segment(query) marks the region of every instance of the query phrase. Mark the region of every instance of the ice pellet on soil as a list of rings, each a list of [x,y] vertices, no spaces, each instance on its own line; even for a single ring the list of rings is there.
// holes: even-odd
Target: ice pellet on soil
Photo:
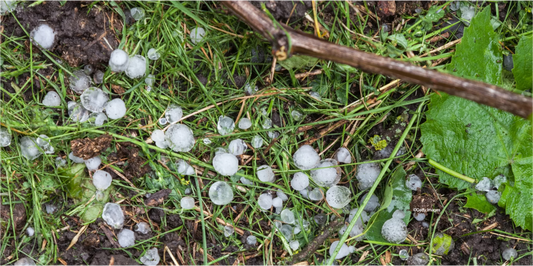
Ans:
[[[263,122],[262,124],[262,128],[264,129],[268,129],[272,128],[272,120],[270,118],[266,118]]]
[[[245,130],[251,127],[252,125],[252,123],[250,119],[246,118],[241,118],[239,121],[238,125],[239,129]]]
[[[144,76],[146,71],[146,60],[143,56],[137,55],[134,56],[129,58],[127,66],[125,72],[128,77],[132,79],[138,78]]]
[[[30,227],[29,226],[26,230],[26,232],[29,237],[33,236],[35,232],[34,228]]]
[[[272,206],[277,207],[275,208],[279,208],[283,207],[283,200],[281,198],[277,197],[273,199],[272,202]]]
[[[133,18],[137,21],[141,20],[145,16],[145,12],[143,8],[133,7],[135,8],[130,9],[130,13]]]
[[[294,174],[292,179],[291,182],[291,187],[297,191],[303,190],[309,186],[309,179],[307,175],[302,172],[298,172]]]
[[[216,148],[215,149],[215,155],[226,153],[228,153],[227,149],[223,147],[218,147]]]
[[[52,145],[50,144],[50,140],[48,136],[41,134],[36,140],[36,144],[42,149],[45,154],[52,154],[54,153],[54,149]]]
[[[94,82],[95,84],[99,84],[103,83],[104,75],[103,71],[97,70],[95,74],[93,76]]]
[[[352,246],[347,246],[344,242],[336,257],[334,258],[336,259],[340,259],[345,257],[349,255],[354,252],[355,252],[355,248]],[[332,256],[333,256],[335,250],[339,243],[339,241],[336,241],[332,243],[329,250],[329,255]]]
[[[308,196],[310,200],[315,201],[319,201],[323,199],[324,195],[324,194],[321,188],[315,188],[309,192]]]
[[[186,196],[188,197],[183,197],[180,202],[182,209],[189,210],[194,208],[195,206],[194,198]]]
[[[94,185],[97,189],[102,191],[107,189],[111,184],[112,180],[112,176],[107,172],[102,170],[97,170],[93,175],[93,183]]]
[[[91,158],[85,161],[86,166],[89,171],[93,171],[97,170],[101,163],[101,159],[100,156],[96,156],[96,157]]]
[[[286,201],[288,200],[288,196],[282,191],[280,190],[282,189],[278,189],[276,193],[277,197],[279,197],[279,198],[283,200],[281,201]]]
[[[160,261],[160,257],[158,253],[158,249],[157,248],[154,248],[147,250],[145,254],[140,258],[140,261],[145,265],[150,266],[154,266],[158,265]]]
[[[42,101],[42,104],[46,106],[50,106],[52,107],[61,105],[61,99],[58,93],[54,91],[49,91],[45,96]]]
[[[309,188],[304,188],[306,189],[303,189],[299,191],[298,191],[302,196],[303,198],[308,199],[309,199],[308,194],[309,196]]]
[[[31,259],[27,257],[25,257],[18,260],[18,261],[14,263],[14,266],[34,266],[36,265],[34,261]]]
[[[311,91],[309,94],[309,95],[319,101],[321,100],[321,97],[319,93],[317,92]]]
[[[351,163],[352,161],[351,155],[348,149],[342,147],[338,149],[335,155],[335,158],[338,162],[343,163]]]
[[[339,209],[343,208],[345,206],[350,203],[351,197],[351,192],[347,187],[341,186],[334,186],[330,188],[329,188],[327,192],[326,193],[326,200],[331,207]]]
[[[219,205],[225,205],[230,203],[233,199],[233,191],[231,187],[228,183],[221,181],[217,181],[210,187],[209,192],[209,197],[214,204]]]
[[[429,227],[429,223],[425,222],[422,222],[422,226],[425,228],[428,228]]]
[[[400,250],[398,254],[400,258],[400,259],[404,261],[408,259],[409,257],[408,251],[405,249],[401,249],[403,250]]]
[[[356,225],[363,225],[363,222],[366,222],[370,218],[366,211],[363,210],[360,216],[356,222]],[[349,214],[348,222],[351,222],[358,210],[358,208],[355,208],[351,210]]]
[[[381,171],[381,166],[377,163],[364,163],[357,166],[356,178],[358,179],[359,183],[358,185],[359,189],[364,190],[370,188],[374,183],[379,175]]]
[[[177,170],[178,173],[184,175],[194,175],[195,173],[194,168],[185,161],[180,159],[177,162],[178,169]]]
[[[280,133],[277,131],[271,131],[267,132],[268,137],[272,139],[275,139],[279,137]]]
[[[234,228],[230,226],[225,226],[224,229],[224,236],[227,237],[228,237],[234,234]]]
[[[93,72],[93,67],[90,65],[85,65],[83,69],[85,74],[87,75],[91,75]]]
[[[258,204],[262,210],[268,210],[272,207],[273,203],[273,200],[271,195],[264,193],[265,194],[261,194],[258,198]]]
[[[45,209],[46,213],[50,214],[54,213],[57,209],[57,207],[55,205],[51,204],[47,204],[49,203],[45,204]]]
[[[160,125],[166,125],[168,122],[167,118],[162,117],[162,119],[161,117],[158,121]]]
[[[506,182],[507,182],[507,179],[505,175],[499,175],[495,177],[492,182],[493,182],[493,184],[494,188],[498,189],[500,186]]]
[[[164,141],[165,139],[165,134],[162,130],[158,129],[156,129],[152,132],[151,137],[151,139],[155,142]]]
[[[186,195],[191,194],[192,191],[191,188],[186,188],[184,191],[184,192]]]
[[[489,202],[493,204],[497,204],[499,201],[501,197],[501,192],[500,192],[496,190],[490,190],[486,192],[486,197]]]
[[[277,227],[278,231],[282,226],[283,225],[282,222],[276,220],[275,222],[274,220],[274,225],[276,229]]]
[[[392,218],[399,219],[404,219],[405,217],[405,213],[401,210],[397,210],[393,213]]]
[[[285,237],[287,241],[290,241],[293,237],[294,228],[291,226],[286,224],[281,226],[280,231],[284,237]]]
[[[0,0],[0,14],[2,14],[2,15],[8,12],[14,11],[17,5],[17,0]],[[33,265],[35,265],[34,263]]]
[[[22,154],[25,158],[29,160],[33,160],[37,158],[42,154],[38,147],[38,146],[35,138],[25,136],[20,139],[20,146]]]
[[[0,127],[0,147],[6,147],[10,145],[11,143],[12,136],[11,135],[7,129],[3,127]]]
[[[427,216],[423,213],[414,213],[413,211],[413,217],[418,221],[423,221],[425,218]]]
[[[145,82],[148,86],[152,86],[154,84],[155,80],[155,76],[151,74],[150,74],[145,78]]]
[[[135,231],[140,233],[143,234],[148,234],[151,230],[151,229],[148,223],[144,222],[140,222],[135,225]]]
[[[256,93],[258,91],[258,87],[256,86],[252,87],[252,85],[248,83],[247,82],[244,86],[244,90],[248,95],[252,95]]]
[[[103,111],[104,108],[109,99],[108,95],[104,91],[100,89],[95,87],[92,87],[85,90],[80,97],[80,101],[83,107],[89,111],[98,113]]]
[[[54,42],[55,37],[55,33],[53,29],[49,26],[45,24],[41,24],[30,33],[30,35],[31,39],[35,41],[39,46],[45,49],[47,49],[51,48]]]
[[[382,227],[381,233],[384,239],[385,238],[389,242],[398,244],[402,242],[406,239],[407,235],[407,230],[405,222],[401,219],[393,217],[385,222]]]
[[[474,17],[475,13],[475,9],[474,7],[468,6],[465,5],[465,6],[460,7],[461,13],[461,18],[467,21],[469,21]]]
[[[372,194],[370,199],[366,206],[365,205],[364,211],[371,212],[375,210],[376,208],[380,206],[379,199],[376,195]],[[361,206],[362,204],[368,193],[367,193],[361,198],[360,203]]]
[[[246,242],[249,245],[256,245],[257,241],[256,237],[252,235],[251,235],[247,237]]]
[[[341,172],[339,168],[333,166],[337,166],[337,162],[331,159],[327,159],[320,162],[315,168],[323,168],[321,169],[315,169],[310,171],[312,180],[320,186],[327,187],[331,187],[335,185],[340,181],[341,177]]]
[[[309,145],[302,145],[293,155],[293,160],[296,167],[302,170],[308,170],[316,167],[320,162],[320,158],[317,152]]]
[[[288,209],[284,209],[281,213],[281,220],[285,223],[290,224],[294,224],[295,222],[295,217],[294,213],[290,210]]]
[[[74,155],[73,152],[71,152],[68,157],[71,160],[75,163],[85,163],[85,160],[81,158]]]
[[[295,121],[301,121],[303,118],[303,114],[296,110],[292,110],[291,113],[291,115]]]
[[[316,224],[320,225],[324,225],[327,219],[327,216],[323,214],[318,214],[314,216],[313,219],[314,220]]]
[[[166,110],[165,113],[165,117],[167,120],[167,122],[171,123],[179,121],[182,117],[183,115],[183,111],[181,107],[175,104],[171,104]]]
[[[228,152],[234,155],[241,155],[246,151],[247,147],[246,143],[243,140],[239,139],[234,139],[236,140],[232,140],[228,146]]]
[[[129,247],[134,245],[135,243],[135,237],[134,232],[128,229],[123,229],[117,234],[117,238],[119,243],[121,247]]]
[[[90,123],[95,125],[96,126],[101,126],[108,120],[106,115],[102,112],[98,113],[93,113],[89,115],[89,119]]]
[[[111,71],[116,72],[122,72],[126,70],[128,66],[129,56],[126,52],[120,49],[117,49],[112,52],[110,57],[109,64]]]
[[[165,138],[168,144],[171,149],[177,152],[187,152],[191,150],[195,143],[195,141],[192,130],[184,124],[174,124],[169,127],[165,133]]]
[[[476,190],[485,192],[489,191],[492,187],[492,183],[490,179],[488,177],[484,177],[475,185]]]
[[[72,76],[69,77],[69,85],[70,89],[78,94],[82,94],[85,90],[89,88],[90,84],[90,78],[81,70],[77,70],[75,71],[74,71]]]
[[[192,29],[190,33],[191,42],[194,44],[201,42],[206,33],[204,29],[200,27],[195,27],[197,28]]]
[[[422,182],[420,178],[416,175],[414,174],[412,174],[408,176],[406,183],[406,187],[414,191],[416,191],[420,188],[422,187]]]
[[[429,261],[429,256],[424,253],[418,253],[414,255],[410,257],[409,256],[408,263],[410,265],[427,265]]]
[[[147,53],[147,57],[151,60],[155,60],[154,61],[159,59],[160,57],[160,53],[154,48],[150,48],[152,49],[149,49]]]
[[[105,111],[109,119],[119,119],[125,116],[127,110],[125,104],[123,100],[119,98],[116,98],[106,103],[105,107]]]
[[[242,183],[246,185],[254,185],[254,182],[249,180],[244,177],[241,177],[240,179],[241,183]]]
[[[256,149],[261,148],[263,144],[263,140],[261,136],[257,135],[255,135],[252,139],[251,143],[252,147],[254,147]]]
[[[55,163],[57,168],[64,167],[66,164],[66,160],[60,157],[58,157],[55,159]]]
[[[228,153],[218,153],[220,154],[216,154],[213,160],[213,166],[217,172],[221,175],[226,176],[231,176],[235,174],[238,170],[238,160],[236,156],[232,154]]]
[[[513,248],[507,248],[502,252],[502,256],[504,260],[509,261],[507,260],[511,260],[511,258],[516,258],[518,255],[517,251]]]
[[[124,215],[122,210],[118,204],[114,203],[106,203],[103,210],[102,215],[102,219],[109,225],[115,229],[120,229],[123,227],[124,219]]]
[[[275,180],[275,176],[273,171],[271,167],[267,165],[261,165],[261,166],[257,168],[257,172],[256,172],[258,179],[262,181],[263,182],[274,182]]]
[[[290,241],[289,245],[292,250],[294,251],[298,249],[299,249],[299,245],[300,245],[298,241],[299,240],[292,240],[294,241]]]
[[[226,135],[232,133],[235,127],[235,124],[232,118],[225,116],[220,116],[217,125],[217,129],[219,134],[222,135]]]

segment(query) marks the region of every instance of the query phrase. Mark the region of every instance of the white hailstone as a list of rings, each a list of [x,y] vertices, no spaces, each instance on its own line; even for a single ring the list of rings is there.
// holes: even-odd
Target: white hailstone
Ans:
[[[273,200],[271,195],[264,193],[265,194],[261,194],[258,198],[258,205],[259,205],[261,209],[266,210],[270,210],[270,209],[273,205]]]
[[[418,221],[423,221],[425,219],[426,215],[423,213],[413,213],[413,217]]]
[[[234,139],[236,140],[232,140],[228,146],[228,152],[234,155],[241,155],[246,151],[247,147],[246,143],[243,140],[239,139]]]
[[[14,11],[17,5],[17,0],[0,0],[0,14],[4,15],[5,14],[8,12]],[[35,265],[35,263],[31,264],[34,265]]]
[[[231,226],[225,226],[224,229],[224,236],[227,237],[228,237],[234,234],[234,228]]]
[[[93,113],[89,115],[89,121],[96,126],[101,126],[108,120],[106,114],[102,112],[98,113]]]
[[[291,240],[293,237],[294,233],[294,228],[291,226],[286,224],[281,226],[280,231],[287,241]]]
[[[182,175],[194,175],[195,173],[195,172],[194,168],[185,161],[180,159],[179,161],[178,159],[177,165],[178,167],[177,172]]]
[[[322,189],[320,188],[315,188],[309,192],[308,196],[310,200],[315,201],[319,201],[323,199],[324,198],[324,194]]]
[[[273,199],[272,202],[272,206],[278,208],[284,207],[283,206],[283,200],[279,197],[277,197]]]
[[[503,259],[507,261],[513,259],[511,258],[516,258],[518,255],[517,251],[513,248],[506,248],[502,253],[502,255]]]
[[[231,187],[228,183],[221,181],[217,181],[210,187],[209,192],[209,197],[214,204],[219,205],[225,205],[230,203],[233,199],[233,191]]]
[[[0,127],[0,147],[5,147],[10,146],[12,137],[8,130],[6,128]]]
[[[499,201],[501,197],[501,192],[500,192],[496,190],[490,190],[486,192],[486,197],[489,202],[493,204],[497,204]]]
[[[335,160],[327,159],[320,162],[316,167],[322,169],[315,169],[310,171],[312,180],[320,186],[327,187],[331,187],[335,185],[340,181],[341,177],[341,172],[339,167],[334,167],[338,164]]]
[[[168,119],[164,117],[163,117],[158,120],[158,121],[160,125],[166,125],[168,123]]]
[[[69,85],[70,89],[78,94],[82,94],[85,90],[89,88],[90,84],[90,78],[81,70],[77,70],[75,71],[74,71],[72,76],[69,77]]]
[[[60,157],[58,157],[54,160],[56,161],[56,166],[57,168],[64,167],[66,164],[66,160]]]
[[[137,21],[141,20],[145,16],[145,12],[143,8],[133,7],[135,8],[130,9],[130,13],[133,18]]]
[[[80,97],[80,101],[83,107],[89,111],[98,113],[103,111],[105,105],[109,100],[107,93],[100,89],[95,87],[92,87],[85,90]]]
[[[124,219],[124,215],[122,210],[118,204],[114,203],[106,203],[103,210],[102,215],[102,219],[109,225],[115,229],[120,229],[123,227]]]
[[[475,8],[470,6],[465,6],[467,5],[460,7],[461,13],[461,18],[467,21],[469,21],[474,17],[475,13]]]
[[[186,196],[188,197],[183,197],[180,202],[182,209],[189,210],[194,208],[195,206],[194,198]]]
[[[428,228],[429,227],[429,223],[425,222],[422,222],[422,226],[425,228]]]
[[[236,156],[232,154],[228,153],[218,153],[220,154],[216,154],[213,160],[213,166],[218,174],[225,176],[231,176],[235,174],[238,170],[238,160]]]
[[[25,158],[29,160],[33,160],[37,158],[42,154],[38,147],[38,146],[35,138],[25,136],[20,139],[20,147],[22,154]]]
[[[240,179],[241,183],[243,183],[245,185],[255,185],[254,182],[249,180],[244,177],[241,177]]]
[[[112,52],[110,57],[109,64],[111,71],[116,72],[122,72],[126,70],[128,66],[129,56],[126,52],[120,49],[117,49]]]
[[[225,116],[220,116],[217,125],[217,129],[220,135],[225,135],[229,134],[234,131],[235,125],[235,124],[232,118]]]
[[[105,195],[104,195],[102,191],[98,190],[95,193],[95,197],[97,201],[103,201]]]
[[[409,258],[408,260],[408,264],[411,265],[427,265],[429,261],[429,256],[424,253],[417,253]]]
[[[268,137],[272,139],[275,139],[279,137],[280,133],[276,131],[271,131],[267,132]]]
[[[137,223],[134,230],[142,234],[148,234],[151,230],[151,229],[148,223],[144,222],[140,222],[138,223]]]
[[[68,157],[71,160],[75,163],[85,163],[85,160],[81,158],[74,155],[73,152],[71,152]]]
[[[295,121],[301,121],[303,118],[303,114],[298,111],[294,110],[292,110],[291,113],[291,115]]]
[[[129,247],[134,245],[135,243],[135,237],[134,232],[128,229],[123,229],[117,234],[117,238],[120,246],[123,247]]]
[[[281,213],[281,220],[285,223],[290,224],[294,224],[295,222],[295,217],[294,213],[290,210],[288,209],[284,209]]]
[[[239,129],[245,130],[251,127],[252,125],[252,123],[250,119],[246,118],[241,118],[239,121],[238,125]]]
[[[416,175],[414,174],[410,174],[412,175],[409,175],[407,180],[406,183],[406,187],[414,191],[418,191],[417,190],[422,187],[422,182],[420,178]]]
[[[85,164],[87,168],[89,171],[93,171],[97,170],[101,163],[102,162],[100,156],[96,156],[96,157],[91,158],[85,161]]]
[[[356,222],[356,226],[357,225],[363,226],[364,222],[367,222],[370,218],[366,211],[363,210],[360,216]],[[349,214],[348,222],[351,222],[355,216],[358,210],[358,208],[355,208],[351,210]]]
[[[151,139],[155,142],[164,141],[165,139],[165,135],[164,131],[163,131],[159,129],[155,129],[151,134]]]
[[[327,216],[323,214],[318,214],[314,216],[313,219],[314,220],[316,224],[320,225],[324,225],[327,219]]]
[[[244,91],[249,95],[251,95],[256,94],[254,93],[258,91],[258,86],[256,86],[252,87],[252,85],[248,83],[247,82],[244,86]]]
[[[335,158],[338,162],[343,163],[351,163],[352,161],[351,155],[348,149],[342,147],[338,149],[335,155]]]
[[[95,84],[99,84],[103,83],[104,75],[105,74],[101,71],[99,69],[94,75],[94,80]]]
[[[173,123],[178,121],[182,118],[183,114],[183,111],[181,107],[175,104],[171,104],[166,110],[165,113],[165,117],[169,123]]]
[[[257,241],[256,237],[252,235],[251,235],[247,237],[246,242],[249,245],[256,245]]]
[[[405,249],[401,249],[403,250],[400,250],[398,254],[401,260],[405,261],[406,260],[409,258],[408,251]]]
[[[143,56],[137,55],[134,56],[129,58],[127,66],[125,72],[128,77],[132,79],[138,78],[144,76],[146,71],[146,60]]]
[[[479,181],[478,184],[476,184],[475,188],[479,191],[487,192],[488,191],[492,188],[492,183],[490,179],[486,177],[483,177],[482,180]]]
[[[264,129],[268,129],[272,128],[272,120],[270,118],[266,118],[263,122],[262,127]]]
[[[341,259],[351,254],[351,253],[355,252],[355,248],[352,246],[347,246],[344,242],[339,252],[337,254],[335,258],[336,259]],[[336,241],[331,244],[329,251],[330,256],[333,256],[335,250],[339,243],[339,241]]]
[[[309,94],[309,95],[319,101],[321,101],[321,97],[319,93],[317,92],[311,91]]]
[[[278,189],[276,193],[277,197],[279,197],[279,198],[283,200],[281,201],[286,201],[288,200],[288,196],[282,191],[280,190],[282,189]]]
[[[147,250],[145,254],[140,258],[140,260],[144,265],[151,266],[155,266],[159,264],[160,260],[160,256],[159,256],[157,248],[153,248],[148,250]]]
[[[256,173],[259,180],[260,180],[263,182],[274,182],[275,180],[275,175],[271,167],[267,165],[261,165],[261,166],[257,168],[257,173]]]
[[[191,188],[186,188],[184,191],[185,194],[187,195],[192,193],[192,192]]]
[[[14,266],[34,266],[36,265],[34,261],[31,259],[27,257],[25,257],[18,260],[18,261],[14,263]]]
[[[191,42],[194,44],[199,44],[197,43],[201,42],[204,37],[206,33],[204,29],[200,27],[195,27],[197,28],[192,29],[190,33]]]
[[[153,86],[153,85],[155,81],[155,76],[151,74],[149,74],[145,79],[145,83],[149,86]]]
[[[401,210],[397,210],[393,213],[392,218],[400,219],[404,219],[405,217],[405,213]]]
[[[320,158],[317,152],[309,145],[302,145],[293,155],[293,160],[296,167],[302,170],[308,170],[316,167],[320,162]]]
[[[49,26],[45,24],[41,24],[30,33],[30,37],[41,47],[45,49],[49,49],[53,46],[55,37],[55,33],[53,29]]]
[[[298,240],[292,240],[294,241],[290,241],[289,245],[292,250],[294,251],[298,249],[299,248],[299,244]]]
[[[376,208],[380,206],[379,199],[376,195],[372,194],[369,201],[366,206],[365,205],[364,211],[371,212],[375,210]],[[362,197],[360,201],[360,204],[361,206],[368,193],[365,193],[363,197]]]
[[[151,50],[150,48],[147,54],[147,56],[149,59],[154,61],[159,59],[160,58],[160,54],[155,48],[151,48]]]
[[[61,99],[58,93],[54,91],[49,91],[45,96],[42,101],[42,103],[43,105],[52,107],[61,105]]]
[[[29,237],[33,236],[35,232],[34,228],[30,227],[29,226],[26,230],[26,232]]]
[[[383,238],[392,243],[394,243],[398,244],[402,242],[406,239],[407,235],[407,228],[405,222],[401,219],[394,217],[385,222],[382,227],[381,233],[383,237]]]
[[[223,147],[219,147],[215,148],[215,155],[221,154],[224,153],[228,153],[227,149]]]
[[[45,154],[52,154],[54,153],[54,149],[53,146],[51,146],[49,137],[45,135],[41,134],[36,140],[37,145],[43,150]]]
[[[374,183],[379,175],[381,171],[381,166],[377,163],[364,163],[359,165],[358,165],[356,174],[356,178],[357,178],[359,182],[358,186],[360,190],[365,190],[371,187]]]
[[[191,150],[195,143],[195,141],[192,130],[184,124],[174,124],[169,127],[165,133],[165,138],[168,144],[171,149],[177,152],[187,152]]]
[[[334,186],[330,188],[329,188],[327,192],[326,193],[326,200],[331,207],[338,209],[340,209],[349,204],[351,197],[351,192],[347,187],[341,186]]]
[[[85,74],[88,75],[92,74],[93,73],[93,69],[91,65],[85,65],[83,69]]]
[[[96,188],[101,191],[105,190],[111,185],[112,181],[112,177],[108,172],[101,170],[97,170],[93,175],[93,183]]]
[[[501,185],[507,182],[507,179],[505,175],[499,175],[497,176],[492,180],[494,188],[498,189]]]
[[[309,186],[309,179],[307,175],[302,172],[299,172],[295,173],[291,181],[291,187],[297,191],[303,190]]]
[[[261,136],[257,135],[255,135],[252,139],[251,143],[252,147],[254,147],[256,149],[261,148],[263,144],[263,140]]]
[[[125,104],[123,100],[119,98],[116,98],[106,103],[105,107],[105,111],[107,115],[108,118],[113,119],[119,119],[125,116],[127,110]]]

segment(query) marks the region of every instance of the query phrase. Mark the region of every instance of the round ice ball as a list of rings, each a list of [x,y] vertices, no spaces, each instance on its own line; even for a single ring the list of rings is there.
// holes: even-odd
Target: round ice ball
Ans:
[[[338,162],[343,163],[351,163],[352,159],[351,160],[351,155],[348,149],[342,147],[338,149],[335,155],[335,158]]]
[[[320,158],[317,152],[309,145],[302,145],[293,155],[293,160],[296,167],[302,170],[308,170],[316,167],[320,162]]]
[[[128,229],[123,229],[117,234],[118,241],[121,247],[129,247],[134,245],[135,243],[135,237],[134,232]]]
[[[123,100],[119,98],[117,98],[108,102],[105,106],[105,111],[107,115],[108,118],[113,119],[118,119],[124,117],[127,109]]]
[[[8,130],[6,128],[0,127],[0,147],[5,147],[10,146],[12,137]]]
[[[238,170],[238,160],[236,156],[232,154],[226,153],[219,153],[214,157],[213,162],[213,166],[218,173],[224,176],[231,176],[235,174]]]
[[[165,114],[165,118],[168,120],[166,121],[171,123],[179,121],[182,117],[183,115],[183,111],[181,107],[175,104],[172,104],[166,109]]]
[[[183,124],[174,124],[169,127],[165,133],[165,139],[171,149],[177,152],[187,152],[191,150],[195,143],[194,135],[190,128]]]
[[[193,209],[195,206],[194,198],[186,196],[188,197],[183,197],[180,202],[182,209],[189,210],[189,209]]]
[[[501,197],[501,192],[500,192],[496,190],[490,190],[486,192],[486,197],[489,202],[493,204],[497,204],[499,201]]]
[[[513,248],[506,248],[502,253],[502,257],[507,261],[513,259],[511,258],[516,258],[518,255],[517,251]]]
[[[246,118],[241,118],[239,121],[238,126],[239,128],[244,130],[250,128],[252,125],[252,123],[250,119]]]
[[[355,248],[352,246],[347,246],[344,242],[343,244],[335,259],[341,259],[345,257],[354,252],[355,252]],[[330,256],[333,256],[335,250],[339,243],[339,241],[334,241],[331,245],[329,251]]]
[[[414,174],[412,174],[408,176],[408,180],[406,182],[406,186],[410,189],[414,191],[417,191],[419,187],[420,189],[422,185],[422,182],[420,178],[416,175]]]
[[[344,207],[349,204],[351,197],[351,192],[347,187],[341,186],[334,186],[330,188],[329,188],[327,192],[326,193],[326,200],[331,207],[335,208],[340,209]]]
[[[272,207],[273,203],[273,200],[271,195],[264,193],[265,194],[261,194],[258,198],[258,204],[262,210],[268,210]]]
[[[398,244],[402,242],[406,239],[407,235],[407,228],[405,222],[401,219],[395,218],[391,218],[384,223],[382,227],[381,233],[384,238],[389,242]]]
[[[42,104],[46,106],[60,106],[61,104],[61,99],[58,93],[54,91],[49,91],[45,96],[43,99]]]
[[[30,33],[31,38],[41,47],[45,49],[47,49],[51,48],[54,42],[55,37],[55,33],[53,29],[49,26],[45,24],[41,24]]]
[[[446,255],[450,252],[449,251],[453,249],[455,245],[455,243],[451,236],[440,232],[439,232],[434,235],[433,240],[433,250],[435,254],[440,255]]]
[[[381,166],[377,163],[364,163],[359,165],[358,165],[356,174],[356,178],[357,178],[359,182],[358,186],[360,190],[365,190],[373,186],[374,183],[379,175],[381,171]]]
[[[379,199],[376,195],[372,194],[369,201],[366,206],[365,205],[364,211],[371,212],[375,210],[376,208],[380,206]],[[368,193],[367,193],[361,198],[360,203],[361,204],[362,204]]]
[[[316,183],[320,186],[327,187],[331,187],[339,182],[341,178],[339,167],[335,167],[337,164],[336,160],[329,159],[321,161],[321,162],[315,167],[319,169],[314,169],[310,171],[311,177],[315,183]]]
[[[195,27],[197,28],[192,29],[190,33],[191,43],[192,41],[195,45],[196,44],[200,42],[201,42],[206,33],[204,29],[200,27]]]
[[[307,175],[302,172],[297,172],[293,177],[291,181],[291,187],[296,190],[299,191],[304,189],[308,187],[309,185],[309,179]]]
[[[73,72],[73,75],[69,77],[69,85],[70,89],[78,94],[82,94],[85,90],[89,88],[90,84],[90,79],[82,70],[78,70]]]
[[[96,157],[91,158],[85,161],[86,166],[89,171],[92,171],[97,170],[101,163],[101,159],[100,156],[96,156]]]
[[[209,197],[214,204],[219,205],[225,205],[230,203],[233,199],[233,191],[231,187],[228,183],[221,181],[217,181],[210,187],[209,192]]]
[[[132,79],[138,78],[144,76],[146,71],[146,59],[142,56],[138,55],[135,55],[129,59],[125,72],[128,77]]]
[[[83,92],[80,97],[80,101],[83,107],[88,110],[92,112],[98,113],[103,111],[106,103],[108,102],[109,98],[107,94],[102,90],[98,88],[94,87],[90,87]]]
[[[129,57],[129,55],[124,51],[120,49],[117,49],[112,52],[110,57],[109,64],[111,71],[116,72],[121,72],[125,71],[128,65]]]
[[[261,165],[261,166],[257,168],[257,178],[263,182],[274,182],[275,180],[275,175],[271,167],[267,165]]]
[[[97,189],[102,191],[106,189],[110,186],[112,181],[112,177],[108,172],[101,170],[97,170],[93,175],[93,183],[94,185]]]

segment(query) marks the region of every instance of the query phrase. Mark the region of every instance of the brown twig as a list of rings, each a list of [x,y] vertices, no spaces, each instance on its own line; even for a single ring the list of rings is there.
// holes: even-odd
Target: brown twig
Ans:
[[[349,65],[370,73],[380,74],[401,79],[407,82],[429,87],[435,90],[439,90],[447,93],[506,111],[525,118],[529,117],[533,111],[532,100],[527,97],[513,93],[497,86],[478,81],[470,80],[416,66],[406,62],[399,61],[328,42],[317,38],[312,35],[297,31],[291,28],[278,23],[274,24],[272,20],[261,11],[246,1],[229,1],[221,3],[231,10],[238,17],[272,43],[273,53],[280,60],[284,59],[293,54],[305,55]]]
[[[344,219],[337,219],[329,224],[321,235],[318,236],[311,242],[299,253],[294,255],[290,264],[294,265],[299,262],[307,260],[307,258],[317,250],[320,246],[324,244],[325,240],[329,238],[332,235],[338,232],[338,231],[344,224]]]

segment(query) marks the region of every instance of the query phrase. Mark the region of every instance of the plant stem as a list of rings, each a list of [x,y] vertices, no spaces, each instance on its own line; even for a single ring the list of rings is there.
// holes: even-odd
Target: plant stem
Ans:
[[[475,179],[468,177],[452,170],[438,163],[431,159],[428,160],[429,164],[430,164],[434,167],[448,174],[453,176],[470,183],[475,183],[476,181]]]

